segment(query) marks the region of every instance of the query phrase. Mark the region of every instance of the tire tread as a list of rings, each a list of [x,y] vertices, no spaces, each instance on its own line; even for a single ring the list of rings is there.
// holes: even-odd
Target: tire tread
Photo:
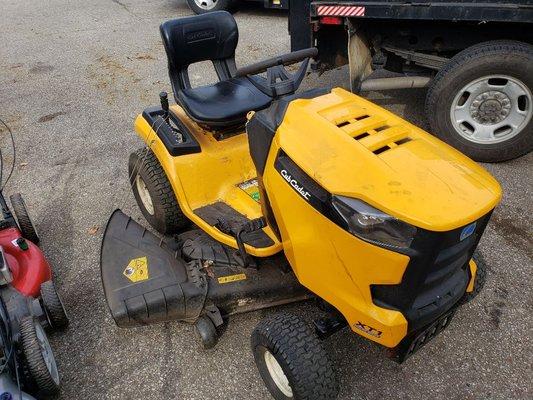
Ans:
[[[155,215],[151,216],[144,212],[143,207],[140,207],[147,220],[160,232],[164,234],[170,234],[178,232],[189,225],[189,221],[182,211],[178,203],[171,185],[155,154],[148,148],[140,148],[130,156],[130,181],[134,191],[136,191],[135,184],[135,179],[138,173],[144,172],[151,183],[155,191],[153,201],[155,210],[156,206],[161,209],[162,213],[161,217],[154,221]]]
[[[52,328],[61,330],[67,327],[69,323],[69,321],[62,303],[56,290],[55,286],[52,281],[48,281],[41,284],[40,290],[41,298],[47,311],[52,324]]]
[[[22,344],[22,347],[28,369],[32,378],[35,382],[38,388],[43,394],[52,395],[58,393],[59,387],[53,380],[49,372],[42,354],[35,331],[34,322],[34,318],[30,316],[21,319],[19,326]]]
[[[20,229],[22,236],[26,239],[37,245],[39,244],[40,240],[26,208],[25,203],[21,194],[20,193],[16,193],[10,196],[10,201]]]
[[[275,315],[260,322],[252,334],[252,347],[255,351],[256,346],[263,346],[270,350],[274,355],[282,358],[283,362],[289,369],[290,380],[295,399],[327,400],[336,398],[339,389],[333,368],[326,352],[319,340],[305,323],[299,317],[284,313]]]
[[[442,132],[442,128],[437,125],[435,116],[439,110],[439,101],[442,97],[442,93],[450,86],[450,80],[454,81],[454,76],[460,68],[474,60],[484,57],[490,58],[494,56],[499,56],[506,54],[513,56],[525,57],[533,61],[533,46],[523,42],[508,40],[496,40],[480,43],[472,46],[458,53],[438,72],[429,88],[426,96],[425,109],[425,113],[432,131],[443,140],[448,141],[449,134]],[[518,140],[507,146],[502,146],[503,142],[496,148],[480,150],[472,146],[461,146],[459,142],[450,143],[477,161],[488,162],[496,162],[509,160],[525,154],[533,149],[533,135],[530,134],[527,142],[527,137],[523,140]]]

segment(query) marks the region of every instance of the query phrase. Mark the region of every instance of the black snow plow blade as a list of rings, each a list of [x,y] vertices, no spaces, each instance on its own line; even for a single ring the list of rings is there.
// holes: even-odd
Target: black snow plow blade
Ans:
[[[278,267],[280,254],[275,263],[270,259],[259,260],[256,268],[242,268],[233,261],[231,255],[234,250],[217,242],[201,231],[195,230],[183,233],[177,238],[160,238],[148,231],[120,210],[116,210],[110,217],[104,234],[101,251],[101,274],[105,294],[113,319],[120,327],[131,327],[172,320],[193,322],[206,313],[214,322],[229,314],[254,310],[311,298],[310,293],[297,281],[289,266],[284,270]]]

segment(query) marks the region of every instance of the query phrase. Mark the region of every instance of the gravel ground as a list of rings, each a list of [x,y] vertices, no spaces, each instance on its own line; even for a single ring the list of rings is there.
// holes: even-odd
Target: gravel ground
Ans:
[[[0,116],[9,123],[17,138],[17,157],[15,173],[6,192],[23,191],[41,235],[44,249],[54,267],[56,280],[71,316],[70,329],[51,338],[64,382],[60,399],[261,399],[269,398],[255,367],[248,343],[252,329],[268,311],[234,317],[216,349],[202,352],[192,326],[175,323],[130,330],[117,329],[108,313],[101,286],[99,270],[99,247],[103,228],[111,211],[118,206],[138,219],[140,215],[127,184],[126,162],[129,153],[142,145],[133,131],[133,117],[147,106],[157,103],[159,90],[170,90],[164,54],[157,27],[163,21],[191,13],[182,0],[50,0],[46,1],[0,0]],[[532,376],[532,229],[533,153],[518,160],[485,167],[500,180],[505,194],[479,246],[489,264],[489,281],[482,295],[459,311],[450,328],[402,366],[385,358],[384,350],[346,331],[338,334],[326,342],[341,381],[341,399],[405,398],[410,399],[533,399]],[[241,38],[236,57],[240,66],[290,49],[285,14],[250,6],[236,15]],[[422,111],[424,90],[370,94],[371,99],[421,126],[425,126]],[[304,87],[347,85],[345,69],[305,80]],[[203,64],[193,70],[193,81],[215,80]],[[310,319],[314,310],[306,304],[285,308]],[[2,149],[9,161],[6,132],[0,130]]]

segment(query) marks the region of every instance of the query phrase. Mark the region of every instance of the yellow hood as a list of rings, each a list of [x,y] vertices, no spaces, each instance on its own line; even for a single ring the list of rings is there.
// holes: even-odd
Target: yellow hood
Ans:
[[[462,226],[477,219],[495,207],[501,198],[501,188],[497,181],[476,163],[446,144],[415,126],[374,104],[342,89],[334,89],[329,94],[311,99],[299,99],[290,103],[282,123],[278,129],[279,144],[289,156],[315,181],[331,193],[360,199],[381,210],[402,220],[422,228],[435,231],[446,231]]]

